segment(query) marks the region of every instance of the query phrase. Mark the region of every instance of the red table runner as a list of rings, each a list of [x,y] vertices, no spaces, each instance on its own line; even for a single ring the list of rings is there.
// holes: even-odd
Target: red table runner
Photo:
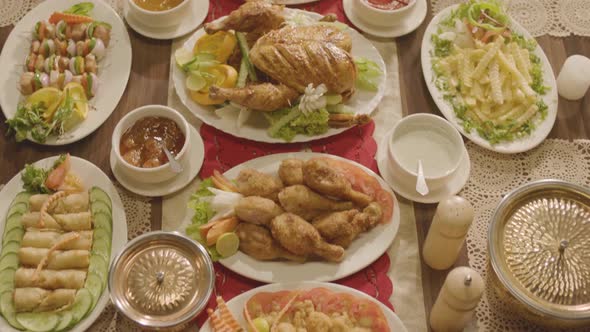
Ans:
[[[299,151],[306,149],[316,152],[334,154],[357,162],[369,168],[378,173],[376,162],[374,158],[378,146],[373,138],[374,126],[372,122],[364,126],[355,127],[335,136],[307,143],[273,144],[250,141],[224,133],[206,124],[202,125],[200,132],[205,145],[205,159],[199,175],[202,179],[211,176],[214,170],[219,170],[223,172],[237,165],[252,159],[270,154]],[[350,276],[335,282],[364,292],[380,301],[393,310],[393,305],[388,301],[393,291],[393,284],[387,275],[390,265],[389,255],[385,253],[376,261],[364,269]],[[215,263],[215,293],[207,306],[214,309],[216,305],[214,297],[218,295],[223,297],[227,301],[244,292],[264,284],[243,277],[227,269],[218,263]],[[341,0],[323,0],[318,2],[297,6],[298,8],[317,12],[321,14],[336,13],[340,21],[350,24],[344,14]],[[210,0],[210,7],[207,22],[214,20],[227,14],[241,5],[244,1],[238,0]],[[200,327],[208,317],[204,311],[197,319]]]

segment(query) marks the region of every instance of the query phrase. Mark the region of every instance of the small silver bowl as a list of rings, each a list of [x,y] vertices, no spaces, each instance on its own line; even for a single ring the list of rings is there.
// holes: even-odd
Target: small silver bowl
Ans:
[[[176,232],[157,231],[144,234],[130,241],[111,263],[108,282],[111,300],[122,314],[135,323],[143,330],[161,330],[176,331],[185,327],[205,308],[213,290],[215,277],[212,262],[205,248],[196,242]]]
[[[489,228],[488,239],[490,262],[495,275],[490,275],[493,288],[500,297],[516,312],[535,323],[556,328],[571,328],[590,324],[590,247],[590,189],[577,185],[558,180],[540,180],[521,186],[504,197],[495,211]]]

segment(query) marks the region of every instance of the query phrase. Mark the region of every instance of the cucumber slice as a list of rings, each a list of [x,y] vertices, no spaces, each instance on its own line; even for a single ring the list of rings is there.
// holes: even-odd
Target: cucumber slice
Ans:
[[[3,245],[2,250],[0,257],[1,258],[10,253],[18,254],[18,252],[21,246],[20,247],[20,242],[12,241],[9,242]]]
[[[109,216],[111,215],[111,210],[109,206],[105,203],[101,201],[94,201],[96,202],[92,202],[91,207],[92,215],[96,215],[98,213],[103,213]]]
[[[0,260],[0,271],[10,268],[14,269],[18,268],[19,263],[18,254],[16,253],[11,253],[3,256]]]
[[[67,329],[73,322],[73,315],[71,311],[69,310],[65,310],[67,311],[60,312],[59,317],[60,315],[60,320],[58,324],[55,328],[54,331],[58,332]]]
[[[16,228],[20,228],[23,229],[22,222],[21,224],[22,214],[16,213],[7,218],[5,227],[4,231],[4,235],[5,234],[11,230]]]
[[[24,330],[26,328],[20,324],[16,319],[16,315],[11,291],[1,293],[0,298],[0,309],[4,317],[9,324],[15,328],[20,330]]]
[[[16,319],[26,330],[34,332],[47,332],[51,331],[58,325],[59,321],[59,314],[52,312],[25,312],[16,314]]]
[[[16,269],[9,268],[4,270],[0,271],[0,294],[8,291],[12,291],[15,287],[14,286],[15,273]]]
[[[110,242],[104,241],[100,240],[102,241],[94,242],[93,244],[91,254],[100,256],[104,261],[109,262],[110,262]]]
[[[87,277],[84,287],[84,288],[88,289],[90,293],[91,293],[93,298],[91,308],[94,308],[100,297],[104,288],[104,284],[103,281],[99,275],[93,273],[89,273]]]
[[[73,324],[77,323],[83,318],[84,318],[89,311],[91,307],[92,301],[92,295],[87,289],[83,288],[77,292],[72,308],[71,306],[71,310],[73,317]]]
[[[14,228],[5,234],[3,239],[3,243],[7,243],[12,241],[20,243],[22,239],[25,232],[23,228]]]
[[[13,205],[20,203],[23,203],[27,205],[28,207],[29,203],[29,199],[31,195],[30,193],[25,192],[21,192],[17,194],[12,202],[12,206]]]
[[[93,187],[90,192],[90,201],[93,203],[97,201],[100,201],[106,204],[112,212],[112,203],[110,198],[106,192],[100,188],[96,187]]]
[[[88,275],[89,274],[93,273],[98,275],[101,279],[102,280],[107,280],[108,270],[108,263],[104,260],[102,256],[98,255],[91,255],[89,263],[88,271]]]
[[[112,231],[112,219],[109,212],[109,214],[99,213],[98,213],[93,216],[94,229],[103,229],[108,230],[109,233],[113,232]]]
[[[108,229],[100,228],[95,228],[93,236],[93,242],[105,241],[106,242],[110,244],[111,240],[111,233]]]
[[[7,214],[9,216],[10,216],[16,213],[20,213],[21,215],[28,211],[28,203],[16,203],[18,204],[13,204],[10,208]]]

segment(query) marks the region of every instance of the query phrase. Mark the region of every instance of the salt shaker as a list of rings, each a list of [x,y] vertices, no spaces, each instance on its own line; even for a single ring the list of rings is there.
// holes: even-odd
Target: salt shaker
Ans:
[[[430,324],[434,332],[449,332],[462,331],[472,318],[473,312],[482,296],[484,288],[484,282],[480,275],[474,270],[468,267],[457,267],[448,274],[432,309],[430,317]]]
[[[438,206],[423,247],[423,258],[426,264],[435,269],[442,270],[450,268],[456,260],[474,216],[473,206],[468,201],[461,197],[457,196],[453,196],[440,202]]]
[[[573,55],[567,58],[557,78],[557,84],[559,95],[570,100],[577,100],[583,98],[590,85],[590,59],[581,55]]]

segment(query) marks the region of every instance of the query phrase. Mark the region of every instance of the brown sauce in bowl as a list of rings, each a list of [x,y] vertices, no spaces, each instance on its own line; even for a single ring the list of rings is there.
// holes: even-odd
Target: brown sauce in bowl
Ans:
[[[151,11],[163,11],[171,9],[181,4],[185,0],[133,0],[137,5],[143,9]]]
[[[165,145],[172,155],[176,156],[185,144],[185,136],[177,123],[170,119],[162,117],[145,117],[134,123],[122,136],[120,142],[120,151],[122,158],[130,164],[137,167],[148,168],[158,167],[167,163],[168,159],[162,147]]]

